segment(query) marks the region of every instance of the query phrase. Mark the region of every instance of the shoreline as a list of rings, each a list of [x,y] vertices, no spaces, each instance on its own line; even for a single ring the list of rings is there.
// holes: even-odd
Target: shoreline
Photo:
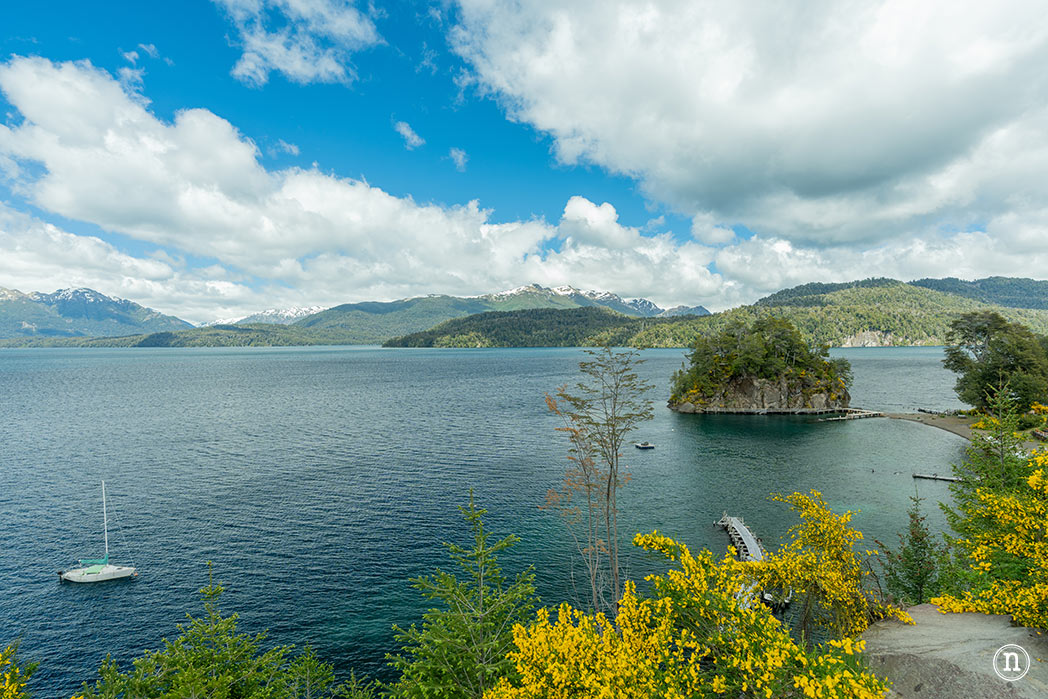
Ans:
[[[939,415],[928,413],[883,413],[886,418],[905,420],[939,428],[971,441],[971,424],[976,421],[967,416]]]
[[[942,415],[927,413],[883,413],[886,418],[911,421],[945,430],[971,441],[972,428],[970,424],[979,421],[968,416]],[[1035,441],[1023,441],[1023,447],[1029,452],[1046,447],[1046,443]]]

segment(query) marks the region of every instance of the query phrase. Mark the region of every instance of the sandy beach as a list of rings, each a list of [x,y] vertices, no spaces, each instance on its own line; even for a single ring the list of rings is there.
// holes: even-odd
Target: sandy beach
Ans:
[[[971,436],[971,424],[978,420],[967,416],[941,415],[922,413],[885,413],[886,417],[917,422],[942,429],[970,440]]]
[[[885,413],[886,417],[917,422],[942,429],[971,440],[971,424],[978,421],[976,418],[965,416],[926,414],[927,413],[905,413],[899,414]],[[1027,441],[1023,443],[1027,451],[1046,448],[1046,442]]]

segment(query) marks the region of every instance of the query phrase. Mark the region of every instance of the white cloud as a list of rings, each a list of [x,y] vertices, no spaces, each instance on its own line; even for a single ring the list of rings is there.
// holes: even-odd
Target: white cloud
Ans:
[[[155,45],[151,43],[149,44],[143,44],[141,43],[137,45],[141,50],[152,58],[156,59],[160,57],[159,51]]]
[[[691,235],[697,240],[712,245],[728,243],[735,239],[735,233],[731,228],[723,226],[717,224],[713,215],[707,211],[695,214],[692,218]]]
[[[412,150],[425,144],[425,140],[418,135],[406,121],[399,121],[394,123],[394,128],[403,138],[405,142],[405,146],[408,150]]]
[[[926,276],[1034,273],[1048,268],[1048,246],[1041,232],[1048,221],[1048,207],[1022,207],[1020,216],[1006,213],[987,219],[986,232],[925,231],[902,244],[814,246],[780,236],[758,235],[747,240],[732,239],[713,215],[696,214],[692,223],[695,239],[684,242],[622,224],[613,203],[570,197],[559,220],[499,221],[476,201],[449,207],[395,196],[363,180],[342,177],[313,168],[266,169],[257,146],[225,120],[202,108],[179,111],[169,123],[154,116],[144,99],[89,63],[53,63],[43,58],[16,58],[0,65],[0,89],[21,118],[0,126],[0,170],[16,193],[42,210],[163,248],[151,256],[130,255],[95,237],[74,235],[5,209],[1,218],[0,285],[41,291],[73,285],[89,286],[198,321],[274,307],[391,299],[427,293],[476,294],[532,282],[606,289],[630,297],[647,297],[664,306],[701,303],[714,310],[749,301],[783,286],[814,280],[845,280],[881,274],[905,279]],[[941,175],[941,187],[961,191],[974,170],[994,167],[994,158],[1005,157],[1011,162],[1010,178],[998,182],[1003,197],[1038,173],[1039,153],[1030,133],[1012,128],[995,134],[994,146],[973,152],[971,162]],[[184,255],[207,260],[205,267],[189,267],[179,260]],[[989,195],[973,188],[972,199]]]
[[[269,154],[273,157],[283,154],[288,154],[296,156],[300,155],[300,149],[296,144],[285,141],[282,139],[278,139],[277,143],[269,149]]]
[[[143,68],[120,67],[118,70],[119,81],[129,90],[136,91],[142,89],[145,72]]]
[[[765,235],[783,237],[801,245],[851,243],[871,246],[892,238],[929,234],[944,226],[967,228],[1007,214],[1038,228],[1038,212],[1048,207],[1048,178],[1026,174],[1048,171],[1048,84],[1042,67],[1048,63],[1048,30],[1041,3],[1025,0],[990,3],[939,0],[917,4],[893,0],[753,4],[721,0],[596,0],[512,2],[508,0],[460,0],[459,25],[450,31],[453,45],[472,67],[475,84],[496,97],[511,118],[533,125],[553,138],[556,157],[564,163],[590,162],[637,179],[648,196],[698,220],[695,233],[700,240],[721,244],[730,239],[719,222],[738,222]]]
[[[351,0],[212,0],[224,8],[237,30],[243,53],[232,71],[233,76],[251,86],[259,87],[267,84],[271,71],[277,71],[295,83],[349,83],[356,77],[350,59],[353,53],[381,42],[374,24],[367,15],[354,7]]]
[[[468,159],[468,155],[465,150],[457,147],[451,147],[449,150],[449,156],[453,162],[457,171],[461,172],[465,172]]]

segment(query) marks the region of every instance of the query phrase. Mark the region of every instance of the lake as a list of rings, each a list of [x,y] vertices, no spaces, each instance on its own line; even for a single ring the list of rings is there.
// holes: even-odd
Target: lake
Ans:
[[[447,563],[440,542],[462,539],[467,532],[456,507],[465,503],[470,487],[496,536],[516,532],[523,541],[501,560],[508,572],[533,563],[544,602],[572,599],[573,548],[560,520],[537,507],[564,471],[566,445],[544,403],[544,394],[577,379],[581,349],[423,350],[313,347],[262,349],[48,349],[0,351],[0,547],[0,645],[20,637],[22,657],[41,662],[33,686],[39,696],[67,696],[94,676],[107,651],[122,664],[173,636],[186,614],[203,612],[197,590],[207,584],[207,560],[227,589],[220,606],[240,614],[242,631],[270,630],[270,644],[310,644],[340,671],[384,676],[384,653],[393,650],[391,624],[417,621],[425,605],[408,581]],[[654,383],[655,416],[636,436],[658,444],[656,450],[626,454],[633,480],[621,491],[622,534],[658,529],[694,547],[726,548],[726,535],[712,525],[725,510],[741,516],[770,544],[796,521],[769,493],[818,488],[835,510],[860,510],[853,522],[870,539],[897,541],[919,470],[944,472],[963,456],[965,440],[943,431],[901,420],[873,419],[828,423],[793,417],[677,415],[664,407],[671,375],[684,358],[681,350],[648,350],[640,372]],[[953,375],[941,368],[942,348],[859,348],[833,351],[854,365],[853,406],[898,412],[961,407],[952,393]],[[108,483],[111,558],[140,568],[137,580],[82,586],[59,583],[55,572],[102,551],[101,479]],[[944,525],[932,503],[949,495],[945,483],[920,481],[933,527]],[[662,566],[633,551],[626,562],[635,578]]]

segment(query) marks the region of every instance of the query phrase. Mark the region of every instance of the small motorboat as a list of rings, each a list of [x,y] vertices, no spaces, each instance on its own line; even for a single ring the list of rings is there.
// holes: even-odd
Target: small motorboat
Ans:
[[[655,444],[645,441],[643,442],[635,443],[634,446],[639,449],[644,450],[649,450],[655,448]]]

